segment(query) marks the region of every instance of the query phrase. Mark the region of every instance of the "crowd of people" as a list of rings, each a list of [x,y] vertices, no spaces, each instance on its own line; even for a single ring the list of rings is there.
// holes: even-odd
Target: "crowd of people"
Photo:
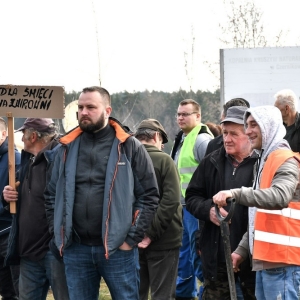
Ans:
[[[45,300],[50,287],[56,300],[98,300],[101,279],[105,281],[113,299],[144,300],[193,300],[230,300],[231,294],[229,272],[234,272],[235,297],[240,300],[299,299],[300,283],[300,199],[299,180],[300,122],[297,110],[298,99],[291,90],[281,90],[275,96],[274,106],[251,107],[248,101],[242,98],[234,98],[224,104],[220,124],[202,123],[200,105],[192,99],[185,99],[179,103],[176,115],[179,131],[175,138],[171,154],[163,152],[163,147],[170,139],[161,123],[155,119],[144,119],[133,132],[112,116],[110,92],[101,87],[94,86],[83,89],[78,100],[78,126],[61,136],[51,118],[27,118],[20,130],[24,147],[21,154],[15,148],[16,187],[8,184],[8,138],[6,121],[0,117],[0,168],[2,199],[0,206],[0,294],[4,300]],[[232,270],[228,269],[225,245],[220,228],[220,220],[216,213],[216,205],[224,218],[228,213],[228,197],[234,200],[235,211],[229,222]],[[16,201],[17,214],[9,214],[9,204]]]

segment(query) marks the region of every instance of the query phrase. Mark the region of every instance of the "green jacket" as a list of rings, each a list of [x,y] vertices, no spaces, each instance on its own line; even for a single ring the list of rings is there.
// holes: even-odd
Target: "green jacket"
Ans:
[[[152,250],[166,250],[179,248],[181,246],[182,234],[182,207],[180,203],[180,187],[178,171],[174,162],[171,157],[154,146],[148,145],[144,145],[152,160],[156,176],[160,194],[160,198],[158,207],[153,219],[151,225],[147,231],[146,234],[152,241],[148,248]]]

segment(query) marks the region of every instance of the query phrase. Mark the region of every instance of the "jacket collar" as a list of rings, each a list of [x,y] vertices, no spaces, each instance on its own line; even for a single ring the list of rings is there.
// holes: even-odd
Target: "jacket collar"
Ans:
[[[109,119],[109,125],[110,125],[114,128],[116,133],[116,137],[120,140],[121,143],[125,142],[127,138],[128,138],[132,135],[129,133],[128,132],[126,126],[124,129],[123,125],[116,119],[111,117]],[[76,127],[70,131],[64,136],[59,140],[61,144],[67,145],[68,144],[75,140],[77,137],[81,135],[83,131],[81,130],[79,126]]]

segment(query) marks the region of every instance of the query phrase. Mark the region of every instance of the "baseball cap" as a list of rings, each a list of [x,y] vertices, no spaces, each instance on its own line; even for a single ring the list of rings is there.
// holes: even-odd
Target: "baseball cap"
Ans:
[[[247,106],[232,106],[227,110],[227,114],[225,118],[225,119],[220,122],[221,124],[225,122],[230,122],[244,125],[244,121],[243,118],[245,113],[248,108]]]
[[[51,133],[55,132],[56,129],[55,124],[53,120],[49,118],[27,118],[24,123],[23,126],[16,130],[15,132],[21,131],[23,130],[32,128],[39,132],[44,132]]]
[[[150,119],[146,119],[141,122],[138,127],[137,130],[144,129],[151,129],[153,130],[161,133],[163,141],[163,145],[164,144],[168,142],[168,138],[167,134],[164,129],[160,122],[158,120],[149,118]]]

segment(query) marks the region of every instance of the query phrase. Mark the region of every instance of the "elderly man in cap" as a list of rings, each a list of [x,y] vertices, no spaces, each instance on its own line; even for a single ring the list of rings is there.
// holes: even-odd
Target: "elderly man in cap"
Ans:
[[[243,186],[250,187],[253,181],[253,166],[256,161],[256,154],[252,153],[250,141],[245,133],[243,122],[243,116],[248,107],[240,106],[234,106],[229,108],[225,119],[221,122],[222,126],[224,145],[219,149],[206,156],[194,173],[186,192],[186,200],[187,210],[194,216],[200,220],[205,222],[200,238],[200,247],[204,280],[204,290],[202,299],[206,300],[219,299],[230,299],[230,292],[227,273],[224,246],[220,230],[220,224],[215,212],[214,204],[212,198],[217,192],[223,189],[230,189]],[[235,212],[231,220],[230,229],[230,241],[232,251],[236,248],[247,229],[248,217],[248,207],[241,205],[236,205]],[[240,280],[242,283],[243,291],[245,299],[255,299],[254,294],[255,273],[250,271],[249,261],[245,263],[245,267],[236,278],[236,282],[238,299],[242,299]],[[228,211],[221,209],[221,215],[226,216]]]
[[[41,300],[46,299],[49,287],[50,285],[55,299],[61,300],[68,299],[68,293],[65,276],[63,260],[54,255],[49,248],[49,243],[52,237],[49,232],[45,209],[44,189],[46,184],[47,170],[53,159],[56,150],[59,146],[55,139],[57,132],[53,119],[27,118],[22,127],[16,131],[22,131],[23,135],[22,140],[24,144],[24,149],[21,155],[21,167],[18,174],[18,180],[20,184],[16,191],[15,187],[5,186],[3,192],[3,197],[6,202],[17,201],[17,213],[13,218],[12,228],[10,232],[8,250],[6,258],[6,264],[20,264],[19,293],[19,299],[26,300],[38,299]]]
[[[151,290],[151,300],[165,299],[166,300],[175,298],[176,282],[179,254],[179,249],[181,245],[182,233],[182,207],[180,203],[180,187],[178,171],[171,157],[165,153],[161,151],[162,145],[168,142],[168,137],[162,125],[156,119],[147,119],[142,121],[139,125],[135,135],[144,145],[152,160],[160,193],[159,205],[150,226],[146,232],[143,240],[138,244],[139,250],[140,272],[140,300],[147,300],[149,289]]]
[[[221,122],[226,118],[227,112],[230,107],[237,106],[245,106],[250,107],[250,105],[248,101],[243,98],[234,98],[230,100],[223,105],[223,110],[221,116]],[[223,135],[221,134],[210,141],[207,146],[205,156],[214,151],[220,148],[223,144]]]

